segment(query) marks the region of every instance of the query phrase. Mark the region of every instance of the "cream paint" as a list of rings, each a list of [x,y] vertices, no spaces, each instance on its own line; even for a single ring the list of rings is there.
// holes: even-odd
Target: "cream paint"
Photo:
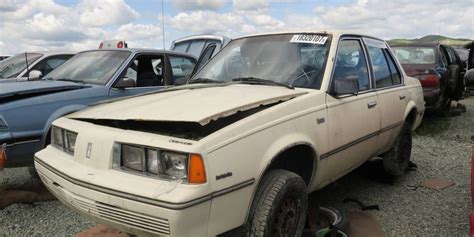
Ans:
[[[63,203],[94,219],[131,233],[149,235],[150,233],[129,225],[108,220],[95,214],[86,212],[73,200],[80,199],[94,207],[94,200],[131,212],[169,221],[171,236],[215,236],[245,223],[256,188],[267,167],[278,154],[294,145],[304,144],[312,148],[315,154],[314,171],[308,186],[308,191],[318,190],[354,169],[373,155],[388,149],[400,128],[388,129],[385,136],[378,134],[383,128],[400,120],[404,121],[411,109],[416,108],[418,113],[413,128],[417,127],[421,121],[424,110],[423,95],[418,81],[403,74],[405,85],[385,91],[371,91],[342,99],[333,97],[327,93],[340,33],[334,33],[321,89],[317,90],[297,88],[293,90],[284,87],[253,85],[236,85],[178,90],[152,94],[104,104],[56,120],[53,125],[77,132],[76,153],[72,156],[51,146],[37,153],[35,164],[44,182]],[[201,154],[204,160],[207,182],[201,185],[193,185],[156,179],[112,169],[112,157],[113,147],[116,142],[136,144],[176,151]],[[76,120],[80,118],[124,120],[129,119],[155,121],[181,121],[205,124],[212,120],[263,104],[271,103],[277,101],[282,102],[231,124],[199,140],[190,140],[157,134],[106,127]],[[57,183],[68,194],[66,198],[62,197],[53,182]],[[366,104],[374,100],[378,102],[377,106],[369,110]],[[86,159],[87,145],[92,144],[91,157]],[[353,143],[370,134],[376,135],[357,143]],[[403,101],[398,98],[400,93],[407,95]]]

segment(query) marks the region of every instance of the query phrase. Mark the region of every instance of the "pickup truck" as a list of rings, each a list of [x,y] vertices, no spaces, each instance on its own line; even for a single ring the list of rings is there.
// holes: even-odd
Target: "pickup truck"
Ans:
[[[411,157],[412,131],[418,127],[425,112],[422,89],[419,80],[407,76],[385,41],[373,37],[341,32],[328,32],[298,31],[253,35],[234,39],[193,76],[187,84],[115,102],[105,103],[60,118],[52,124],[51,145],[35,154],[35,166],[41,179],[57,198],[71,208],[99,222],[108,224],[125,232],[141,236],[224,236],[239,230],[244,236],[301,236],[306,217],[309,193],[328,185],[373,157],[382,157],[385,171],[393,175],[402,175],[408,166]]]

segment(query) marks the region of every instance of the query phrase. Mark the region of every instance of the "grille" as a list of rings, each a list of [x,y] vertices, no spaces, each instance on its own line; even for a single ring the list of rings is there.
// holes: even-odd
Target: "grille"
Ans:
[[[145,231],[155,234],[168,235],[170,234],[170,229],[168,220],[154,217],[130,211],[114,206],[103,203],[97,202],[78,196],[67,191],[60,187],[53,187],[54,185],[49,185],[51,183],[47,183],[51,190],[61,199],[81,211],[100,218],[123,225]]]

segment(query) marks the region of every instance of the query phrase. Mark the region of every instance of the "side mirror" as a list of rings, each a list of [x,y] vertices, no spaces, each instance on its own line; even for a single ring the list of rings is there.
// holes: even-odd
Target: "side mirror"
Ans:
[[[33,70],[29,72],[28,75],[29,80],[37,80],[41,79],[43,75],[41,71],[37,70]]]
[[[129,78],[123,77],[118,80],[114,86],[114,88],[117,88],[122,89],[132,87],[136,87],[136,83],[135,80]]]
[[[474,68],[469,70],[465,73],[464,78],[464,79],[466,86],[474,86]]]
[[[335,96],[348,95],[357,95],[359,91],[359,84],[357,78],[345,78],[338,80],[334,80],[334,94]]]

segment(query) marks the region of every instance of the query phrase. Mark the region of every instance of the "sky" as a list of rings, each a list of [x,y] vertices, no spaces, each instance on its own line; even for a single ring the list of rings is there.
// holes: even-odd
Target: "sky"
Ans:
[[[314,0],[283,0],[277,1],[255,0],[165,0],[93,0],[0,0],[0,55],[10,55],[26,51],[49,50],[69,50],[78,51],[97,48],[102,40],[115,39],[125,39],[132,48],[169,48],[172,41],[185,36],[203,33],[211,33],[234,37],[249,34],[264,32],[305,29],[336,29],[362,33],[386,39],[401,38],[417,38],[430,34],[439,34],[451,37],[474,39],[474,0],[434,0],[430,1],[410,0],[336,0],[332,1]]]

